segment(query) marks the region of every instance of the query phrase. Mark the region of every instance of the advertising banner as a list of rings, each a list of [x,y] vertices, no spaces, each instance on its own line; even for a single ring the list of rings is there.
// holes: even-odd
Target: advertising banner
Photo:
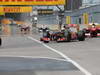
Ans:
[[[0,0],[0,5],[64,5],[65,4],[65,0]]]
[[[71,24],[71,17],[70,16],[66,16],[66,24]]]
[[[89,24],[89,17],[88,13],[85,13],[83,14],[84,24]]]
[[[7,13],[23,13],[32,12],[32,7],[31,6],[29,7],[13,7],[9,6],[11,7],[0,7],[0,13],[4,13],[2,12]]]

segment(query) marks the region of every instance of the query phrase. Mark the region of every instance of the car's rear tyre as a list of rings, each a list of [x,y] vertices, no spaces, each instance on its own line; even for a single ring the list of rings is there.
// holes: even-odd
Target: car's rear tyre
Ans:
[[[44,43],[49,43],[49,41],[44,41]]]
[[[80,41],[84,41],[85,39],[85,33],[83,31],[79,31],[78,34],[78,40]]]
[[[41,39],[40,37],[40,41],[43,41],[42,37]]]
[[[71,33],[69,31],[66,37],[67,41],[66,39],[66,42],[70,42],[71,40]]]
[[[60,41],[55,41],[58,43],[60,43]]]
[[[91,37],[97,37],[97,32],[95,31],[90,33],[91,35]]]

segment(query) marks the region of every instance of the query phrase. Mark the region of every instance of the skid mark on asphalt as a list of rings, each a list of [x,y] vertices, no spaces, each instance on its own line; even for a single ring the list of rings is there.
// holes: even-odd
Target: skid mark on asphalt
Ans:
[[[40,44],[52,51],[60,55],[64,58],[66,58],[64,59],[70,62],[74,65],[82,72],[86,75],[92,75],[92,74],[82,67],[77,63],[71,59],[63,53],[57,50],[52,48],[53,47],[50,47],[47,45],[37,40],[32,37],[28,36],[28,38],[34,41],[35,41]]]

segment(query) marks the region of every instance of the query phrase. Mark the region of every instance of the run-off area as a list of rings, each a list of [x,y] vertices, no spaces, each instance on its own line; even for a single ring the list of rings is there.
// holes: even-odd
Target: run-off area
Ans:
[[[16,35],[18,36],[13,36],[5,37],[1,38],[3,39],[3,44],[0,48],[0,57],[1,55],[0,60],[0,73],[1,73],[0,75],[14,75],[12,74],[21,75],[26,75],[24,74],[33,75],[60,75],[64,74],[63,75],[69,74],[67,75],[84,75],[84,73],[83,73],[74,65],[69,61],[63,58],[63,57],[56,53],[50,50],[39,43],[37,43],[37,42],[30,39],[26,36],[20,36]]]

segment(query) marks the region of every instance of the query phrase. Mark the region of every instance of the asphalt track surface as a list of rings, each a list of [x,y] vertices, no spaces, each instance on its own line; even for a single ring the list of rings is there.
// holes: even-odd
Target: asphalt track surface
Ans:
[[[51,42],[47,44],[44,46],[43,44],[33,40],[28,37],[39,40],[39,36],[35,34],[32,35],[20,36],[19,35],[17,36],[3,37],[3,44],[1,48],[0,46],[0,75],[52,75],[50,74],[55,75],[89,75],[90,72],[91,75],[100,75],[100,58],[99,60],[100,54],[100,38],[87,38],[86,41],[82,42],[75,41],[68,43],[61,43]],[[79,67],[68,60],[66,59],[58,53],[55,52],[49,49],[48,47],[52,48],[62,53],[66,56],[67,56],[74,61],[79,65],[80,65],[80,67],[84,69],[89,73],[86,73],[82,72],[82,69],[80,71],[80,68]],[[10,66],[7,66],[8,65]]]

